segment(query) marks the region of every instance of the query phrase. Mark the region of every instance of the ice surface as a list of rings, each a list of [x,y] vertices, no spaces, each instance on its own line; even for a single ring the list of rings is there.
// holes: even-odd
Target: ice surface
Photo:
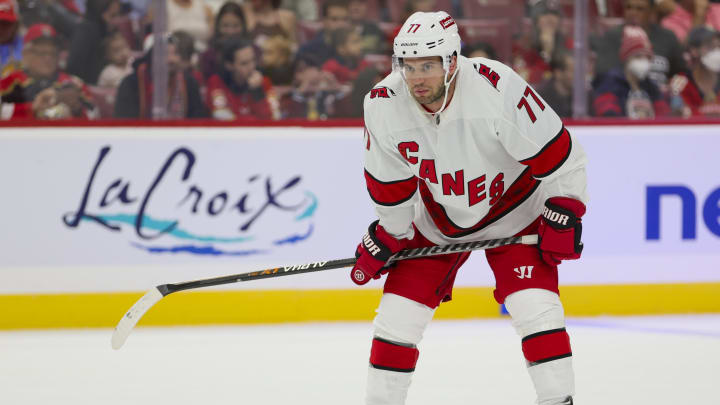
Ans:
[[[368,323],[297,324],[286,325],[179,328],[137,328],[121,351],[110,349],[111,329],[0,332],[0,404],[104,404],[278,404],[283,405],[362,404],[372,325]],[[572,341],[577,379],[576,405],[720,405],[720,315],[691,316],[580,318],[567,320]],[[535,399],[524,365],[519,340],[507,319],[462,321],[434,321],[420,344],[421,355],[408,400],[409,405],[485,404],[490,405],[531,405]]]

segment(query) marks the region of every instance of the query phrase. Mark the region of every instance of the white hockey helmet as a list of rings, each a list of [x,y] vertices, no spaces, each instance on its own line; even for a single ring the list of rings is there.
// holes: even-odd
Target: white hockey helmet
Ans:
[[[393,43],[393,61],[400,63],[402,58],[437,56],[442,57],[444,69],[448,71],[453,54],[460,55],[461,43],[456,22],[449,14],[443,11],[437,12],[416,12],[407,19],[401,28]]]
[[[453,55],[460,56],[461,42],[456,22],[449,14],[443,11],[436,12],[417,12],[411,15],[404,23],[394,41],[392,62],[394,71],[400,72],[407,81],[403,67],[403,58],[416,58],[434,56],[442,57],[442,64],[444,72],[445,96],[441,107],[437,112],[442,112],[446,106],[448,96],[449,86],[459,70],[457,66],[451,77],[449,73]]]

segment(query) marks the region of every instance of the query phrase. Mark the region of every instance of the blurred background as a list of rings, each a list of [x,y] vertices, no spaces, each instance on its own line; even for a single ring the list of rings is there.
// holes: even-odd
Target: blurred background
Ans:
[[[218,0],[0,0],[0,55],[3,120],[71,118],[93,120],[119,118],[148,119],[281,120],[292,119],[315,120],[362,117],[362,96],[389,71],[392,40],[404,20],[415,11],[446,10],[458,21],[465,56],[483,56],[502,61],[520,73],[564,118],[612,117],[633,119],[670,118],[694,119],[719,115],[717,97],[720,68],[720,2],[713,0],[250,0],[225,2]]]

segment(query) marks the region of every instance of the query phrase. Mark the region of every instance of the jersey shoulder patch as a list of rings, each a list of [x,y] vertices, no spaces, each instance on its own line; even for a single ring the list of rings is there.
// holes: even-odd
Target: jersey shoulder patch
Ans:
[[[499,90],[498,87],[503,76],[501,69],[497,66],[497,62],[489,59],[483,58],[473,58],[468,60],[471,62],[473,70],[477,73],[495,89]]]
[[[381,98],[389,98],[396,95],[395,91],[391,88],[386,86],[376,86],[370,90],[370,94],[369,97],[370,99]]]

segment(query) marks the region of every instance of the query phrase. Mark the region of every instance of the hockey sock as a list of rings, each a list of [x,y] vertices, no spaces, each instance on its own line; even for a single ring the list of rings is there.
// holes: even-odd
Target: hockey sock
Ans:
[[[370,363],[373,368],[391,371],[410,373],[414,371],[419,354],[418,349],[413,345],[394,342],[377,337],[375,337],[373,341],[371,350]]]
[[[368,382],[366,404],[371,405],[404,405],[414,369],[420,352],[414,345],[395,342],[375,337],[372,344],[370,360],[370,366],[368,372]]]
[[[522,339],[522,349],[529,366],[531,367],[535,365],[572,356],[569,338],[565,328],[554,329],[538,332],[527,336]]]

